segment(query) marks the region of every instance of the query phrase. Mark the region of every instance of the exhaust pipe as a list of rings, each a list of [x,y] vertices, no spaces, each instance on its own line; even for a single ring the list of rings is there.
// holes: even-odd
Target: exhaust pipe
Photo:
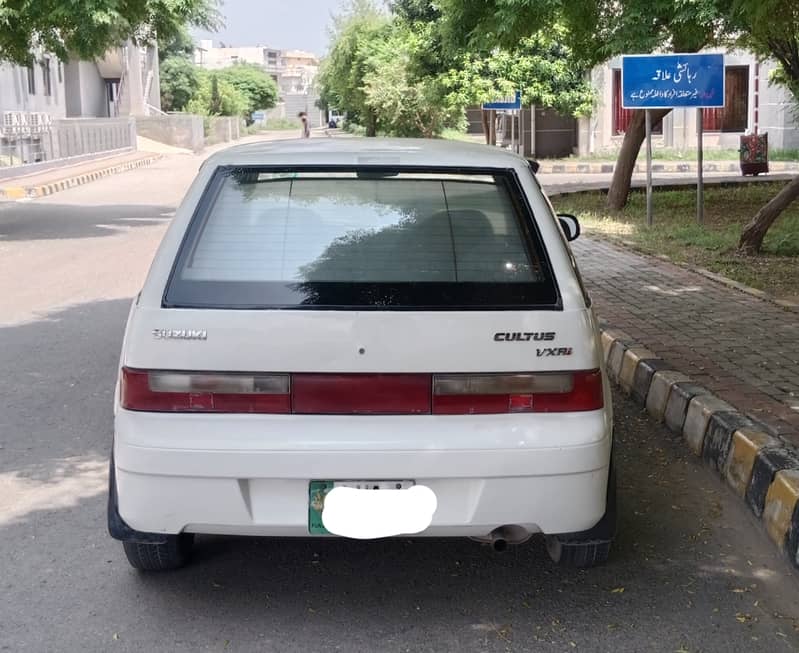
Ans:
[[[524,528],[516,525],[507,525],[496,528],[485,537],[472,539],[489,544],[495,552],[505,552],[510,544],[519,544],[525,542],[530,538],[532,534]]]
[[[502,534],[495,531],[491,535],[491,546],[495,552],[500,553],[506,551],[508,544],[506,539],[502,535]]]

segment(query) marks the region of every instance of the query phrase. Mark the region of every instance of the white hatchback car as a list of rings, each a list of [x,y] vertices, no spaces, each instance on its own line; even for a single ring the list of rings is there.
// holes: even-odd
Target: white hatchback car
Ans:
[[[173,569],[188,560],[195,533],[270,536],[375,538],[402,535],[472,537],[500,549],[542,532],[554,561],[584,567],[606,560],[615,531],[615,484],[611,461],[612,411],[596,322],[567,243],[580,232],[573,216],[555,216],[526,159],[492,147],[434,140],[323,139],[242,145],[208,158],[176,214],[128,317],[115,400],[115,430],[108,505],[109,528],[136,569]]]

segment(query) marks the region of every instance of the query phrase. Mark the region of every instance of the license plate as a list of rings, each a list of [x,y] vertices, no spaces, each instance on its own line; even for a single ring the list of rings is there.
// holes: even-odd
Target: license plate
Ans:
[[[323,524],[322,513],[324,506],[324,499],[327,493],[336,487],[346,487],[365,490],[406,489],[416,485],[414,481],[406,480],[402,481],[392,480],[375,480],[367,481],[363,480],[351,481],[317,481],[310,481],[309,488],[309,505],[308,526],[310,534],[329,535]]]

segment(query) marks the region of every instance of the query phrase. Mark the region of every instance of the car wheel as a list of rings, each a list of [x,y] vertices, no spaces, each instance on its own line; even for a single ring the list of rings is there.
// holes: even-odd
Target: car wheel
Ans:
[[[129,562],[134,568],[145,571],[163,571],[176,569],[185,565],[190,557],[194,538],[193,534],[168,535],[165,543],[144,543],[127,541],[123,542],[124,550]]]
[[[616,480],[615,467],[611,460],[606,503],[606,511],[602,518],[593,528],[583,532],[564,535],[554,535],[546,536],[545,541],[547,552],[554,563],[567,567],[588,568],[605,563],[609,557],[613,539],[616,533],[617,523]]]

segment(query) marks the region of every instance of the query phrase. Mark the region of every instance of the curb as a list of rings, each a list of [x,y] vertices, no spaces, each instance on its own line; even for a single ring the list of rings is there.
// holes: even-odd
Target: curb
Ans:
[[[163,156],[159,154],[154,154],[139,159],[103,168],[75,176],[63,178],[48,184],[29,186],[12,186],[0,187],[0,199],[14,200],[25,199],[32,199],[49,195],[71,188],[75,187],[115,174],[147,166]]]
[[[545,163],[538,160],[539,166],[538,174],[606,174],[613,173],[615,168],[615,162],[611,161],[591,163]],[[696,162],[673,161],[661,163],[653,162],[652,173],[660,173],[697,172],[697,166]],[[726,172],[741,175],[740,164],[737,160],[704,162],[703,167],[703,172]],[[799,170],[799,162],[787,161],[769,162],[769,172],[774,173],[786,172]],[[636,163],[633,173],[642,173],[646,172],[646,166]]]
[[[602,350],[608,376],[629,396],[672,432],[683,437],[687,447],[721,478],[761,522],[768,536],[795,567],[799,570],[799,451],[771,433],[739,411],[657,357],[622,331],[602,326],[601,331]]]

